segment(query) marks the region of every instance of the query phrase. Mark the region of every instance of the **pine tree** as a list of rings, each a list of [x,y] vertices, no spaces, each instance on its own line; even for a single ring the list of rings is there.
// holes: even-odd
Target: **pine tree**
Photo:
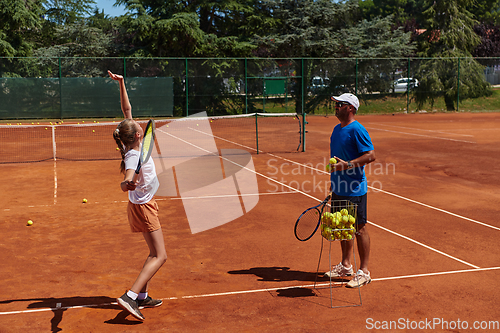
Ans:
[[[428,0],[422,15],[424,19],[423,23],[426,30],[420,37],[420,57],[433,58],[428,60],[422,60],[416,74],[420,81],[420,85],[416,91],[416,102],[420,110],[427,101],[432,107],[436,98],[443,94],[447,110],[455,110],[455,104],[458,95],[462,99],[484,96],[491,94],[491,89],[485,80],[483,72],[484,68],[477,61],[472,58],[472,52],[481,41],[473,29],[477,22],[466,8],[472,5],[473,0]]]

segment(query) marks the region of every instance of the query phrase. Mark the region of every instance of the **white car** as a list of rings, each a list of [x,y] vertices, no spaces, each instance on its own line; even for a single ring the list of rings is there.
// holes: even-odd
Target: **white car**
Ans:
[[[419,83],[418,79],[412,78],[401,78],[393,82],[394,93],[395,92],[405,92],[408,90],[408,86],[410,90],[416,87],[418,87]]]

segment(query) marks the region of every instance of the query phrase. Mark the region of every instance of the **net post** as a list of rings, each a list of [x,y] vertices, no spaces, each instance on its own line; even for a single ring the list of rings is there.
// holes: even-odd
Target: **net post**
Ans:
[[[186,100],[186,117],[190,116],[189,115],[189,101],[188,84],[188,58],[185,58],[185,82]]]
[[[460,93],[459,95],[460,85],[460,57],[458,57],[457,70],[457,107],[456,111],[458,112],[459,111]]]
[[[60,102],[60,119],[63,119],[63,105],[62,86],[62,68],[61,57],[58,57],[59,73],[59,84]]]
[[[56,161],[57,155],[56,139],[55,136],[55,125],[53,125],[51,126],[52,144],[53,156],[53,160]]]
[[[255,115],[255,119],[256,133],[256,146],[257,154],[259,154],[259,142],[258,135],[259,137],[258,132],[258,114],[256,111]]]
[[[244,63],[245,83],[245,114],[248,114],[248,67],[247,58],[244,59]]]

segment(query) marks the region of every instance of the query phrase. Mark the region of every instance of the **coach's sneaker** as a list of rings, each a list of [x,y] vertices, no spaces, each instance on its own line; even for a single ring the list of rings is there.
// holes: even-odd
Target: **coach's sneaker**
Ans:
[[[147,308],[151,308],[160,306],[163,302],[162,300],[154,299],[152,299],[149,295],[146,299],[140,300],[137,301],[139,308],[140,309]]]
[[[326,272],[324,275],[328,277],[335,278],[344,277],[353,275],[353,273],[352,264],[350,268],[345,267],[341,262],[337,265],[332,267],[331,271]]]
[[[370,273],[368,271],[368,274],[364,273],[362,270],[358,270],[354,278],[346,284],[346,287],[352,288],[364,286],[366,284],[370,283],[371,281]]]
[[[132,299],[126,293],[119,298],[117,298],[118,305],[131,314],[136,318],[142,321],[145,319],[145,318],[140,311],[138,305],[137,301]]]

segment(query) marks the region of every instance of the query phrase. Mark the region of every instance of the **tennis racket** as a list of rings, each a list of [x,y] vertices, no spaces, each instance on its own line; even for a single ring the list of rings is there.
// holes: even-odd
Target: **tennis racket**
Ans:
[[[321,217],[324,207],[332,196],[331,192],[321,203],[315,206],[309,208],[302,213],[297,220],[295,224],[294,231],[296,238],[300,241],[306,241],[310,239],[315,233],[320,225]]]
[[[150,119],[148,123],[144,132],[144,136],[142,141],[142,145],[140,153],[138,165],[136,169],[134,174],[133,181],[135,183],[139,174],[142,165],[146,163],[149,159],[151,155],[152,150],[154,146],[155,134],[155,124],[153,120],[154,119]]]

